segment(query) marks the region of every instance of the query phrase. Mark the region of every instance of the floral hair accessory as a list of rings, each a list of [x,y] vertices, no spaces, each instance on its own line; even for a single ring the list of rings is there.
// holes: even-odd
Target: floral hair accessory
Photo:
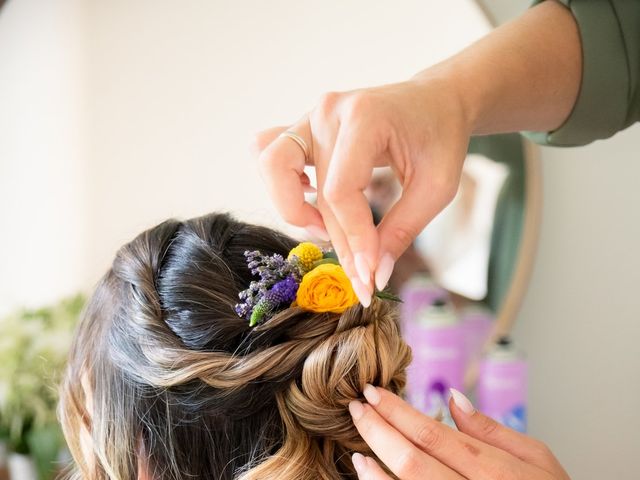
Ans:
[[[261,278],[251,282],[249,288],[239,293],[239,297],[242,302],[235,305],[236,314],[248,320],[250,327],[268,319],[280,310],[296,305],[310,311],[340,313],[359,302],[350,281],[332,250],[324,251],[311,242],[302,242],[291,250],[286,259],[280,254],[264,255],[259,251],[245,251],[245,256],[252,274]],[[396,301],[401,299],[388,292],[375,292],[378,297]]]
[[[326,263],[318,266],[305,274],[298,288],[296,299],[297,305],[308,310],[319,312],[326,312],[341,313],[351,306],[357,303],[358,299],[353,289],[349,279],[340,265]]]
[[[310,242],[302,242],[292,249],[289,253],[287,260],[292,261],[297,261],[298,265],[302,271],[307,272],[313,269],[315,262],[323,259],[324,255],[323,251],[316,245]]]

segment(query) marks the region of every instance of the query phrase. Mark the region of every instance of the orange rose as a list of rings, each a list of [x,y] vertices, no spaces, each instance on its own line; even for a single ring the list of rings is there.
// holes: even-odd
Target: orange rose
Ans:
[[[298,289],[296,300],[297,305],[308,310],[316,312],[326,312],[341,313],[358,302],[358,299],[354,292],[350,281],[343,269],[340,265],[329,263],[319,265],[304,275]]]

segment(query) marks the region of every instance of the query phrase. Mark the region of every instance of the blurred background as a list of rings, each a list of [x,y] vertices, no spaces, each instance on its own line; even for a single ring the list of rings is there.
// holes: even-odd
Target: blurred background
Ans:
[[[253,133],[268,126],[293,124],[325,92],[399,81],[452,54],[527,7],[527,1],[477,3],[471,0],[374,2],[240,1],[8,0],[0,9],[0,318],[0,434],[5,451],[41,458],[57,457],[53,384],[63,365],[66,345],[83,299],[110,264],[117,248],[141,231],[169,217],[184,218],[226,209],[244,220],[276,226],[300,237],[301,232],[284,225],[271,205],[247,149]],[[532,157],[541,170],[541,221],[535,233],[537,248],[526,252],[533,264],[511,334],[528,359],[528,433],[546,442],[574,479],[636,478],[640,463],[640,414],[636,411],[640,390],[640,218],[637,180],[640,176],[640,126],[636,125],[608,140],[573,149],[540,148]],[[452,284],[448,290],[473,301],[485,299],[488,287]],[[417,255],[447,258],[433,240],[435,233],[416,243]],[[488,245],[496,229],[477,228],[483,235],[474,245]],[[488,248],[474,272],[486,272],[490,261]],[[50,464],[36,464],[42,479],[51,471]],[[441,235],[452,235],[444,216],[440,223]],[[469,269],[456,278],[469,279]],[[499,315],[499,300],[491,312]]]

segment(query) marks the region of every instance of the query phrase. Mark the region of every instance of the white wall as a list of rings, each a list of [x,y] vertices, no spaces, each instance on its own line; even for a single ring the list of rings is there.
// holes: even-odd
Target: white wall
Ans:
[[[640,226],[640,124],[610,138],[581,148],[563,149],[546,147],[542,149],[544,206],[539,250],[531,283],[513,335],[528,353],[531,364],[530,419],[531,433],[545,440],[575,479],[636,479],[640,470]]]
[[[8,2],[0,12],[0,220],[0,315],[17,305],[37,305],[54,301],[83,287],[87,280],[87,259],[85,254],[88,241],[86,220],[84,103],[83,23],[81,0],[14,0]]]
[[[215,210],[229,210],[246,219],[285,227],[270,204],[247,149],[252,134],[261,128],[294,122],[324,91],[401,80],[423,67],[449,55],[488,31],[488,24],[469,0],[458,0],[446,3],[404,0],[401,7],[384,2],[376,4],[363,0],[325,3],[284,0],[265,2],[122,0],[10,0],[0,12],[0,215],[0,314],[18,306],[44,304],[82,288],[88,290],[109,265],[117,248],[142,230],[170,216],[187,217]],[[455,27],[442,20],[455,18]]]
[[[319,2],[294,0],[246,1],[215,1],[89,0],[90,108],[92,118],[90,138],[91,259],[96,272],[101,272],[112,258],[114,249],[140,230],[171,215],[188,216],[227,208],[247,219],[281,225],[263,187],[247,147],[253,133],[269,126],[294,123],[324,92],[402,80],[430,64],[446,57],[488,31],[489,27],[477,6],[468,0],[446,2],[409,0],[394,3],[363,0],[344,2]]]
[[[637,479],[640,468],[640,280],[640,125],[636,125],[610,139],[579,148],[563,149],[546,147],[542,149],[544,207],[539,248],[531,283],[513,334],[529,356],[531,367],[530,403],[531,433],[547,442],[574,479],[587,480],[614,479]],[[527,8],[533,2],[526,0],[483,0],[499,21],[506,21]]]

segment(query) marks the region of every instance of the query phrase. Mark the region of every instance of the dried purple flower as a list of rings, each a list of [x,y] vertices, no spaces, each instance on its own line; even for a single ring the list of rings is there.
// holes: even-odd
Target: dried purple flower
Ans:
[[[265,296],[265,298],[277,305],[285,303],[291,303],[295,299],[299,284],[294,277],[291,275],[278,282],[269,290]]]
[[[290,278],[283,286],[276,290],[272,295],[280,295],[281,289],[290,288],[293,280],[296,286],[302,278],[302,273],[297,262],[285,259],[281,254],[265,255],[256,249],[255,251],[245,251],[244,255],[247,261],[247,265],[252,274],[261,278],[251,282],[248,289],[240,292],[239,299],[243,301],[235,306],[236,313],[243,318],[251,320],[253,312],[272,288],[281,281]],[[261,317],[268,313],[268,304],[262,304],[260,308]],[[283,291],[283,295],[289,291]]]
[[[250,317],[250,327],[261,321],[265,316],[270,315],[279,307],[283,305],[289,304],[295,300],[299,284],[294,277],[291,275],[276,283],[260,300],[253,310]]]

